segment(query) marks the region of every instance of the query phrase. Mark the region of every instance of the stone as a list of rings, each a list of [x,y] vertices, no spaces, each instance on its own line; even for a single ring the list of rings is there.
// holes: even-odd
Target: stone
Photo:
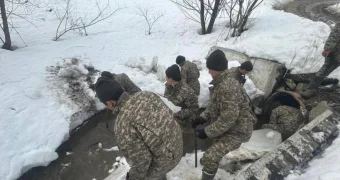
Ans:
[[[309,122],[316,118],[316,117],[320,115],[324,112],[329,109],[329,107],[326,101],[321,101],[319,104],[310,111],[309,116],[308,118]]]

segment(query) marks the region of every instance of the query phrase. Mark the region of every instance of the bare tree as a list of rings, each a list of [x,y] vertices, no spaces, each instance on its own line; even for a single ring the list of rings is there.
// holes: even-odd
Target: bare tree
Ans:
[[[140,5],[136,4],[136,7],[138,11],[138,15],[142,16],[146,22],[148,26],[148,32],[147,30],[148,35],[151,35],[151,32],[154,25],[160,18],[164,16],[164,14],[162,13],[157,12],[157,14],[153,13],[150,8],[144,7],[143,7]]]
[[[221,10],[222,6],[226,0],[169,0],[171,1],[177,5],[178,7],[186,17],[190,19],[201,24],[201,33],[202,35],[211,33],[216,19]],[[208,27],[206,27],[206,24],[208,24]]]
[[[101,8],[98,2],[96,3],[97,11],[97,15],[88,22],[85,21],[86,16],[84,17],[75,17],[72,13],[71,3],[70,5],[71,0],[67,0],[66,3],[65,11],[61,17],[58,13],[56,14],[60,21],[60,22],[57,28],[55,38],[54,36],[53,40],[56,41],[65,34],[70,31],[78,30],[82,33],[83,32],[87,37],[87,32],[86,28],[96,24],[107,19],[113,15],[113,14],[122,9],[123,8],[118,8],[111,12],[107,12],[109,8],[109,0],[107,2],[106,6],[103,8]]]
[[[239,36],[245,31],[247,26],[249,23],[249,18],[253,12],[263,1],[264,0],[247,0],[249,1],[241,0],[227,0],[224,4],[223,9],[229,17],[229,26],[232,30],[231,37]]]
[[[11,40],[8,24],[6,10],[5,6],[5,2],[4,0],[0,0],[1,15],[2,19],[2,26],[0,25],[2,30],[3,30],[5,37],[5,42],[1,37],[1,39],[3,43],[3,44],[2,48],[5,49],[10,50],[11,48]]]

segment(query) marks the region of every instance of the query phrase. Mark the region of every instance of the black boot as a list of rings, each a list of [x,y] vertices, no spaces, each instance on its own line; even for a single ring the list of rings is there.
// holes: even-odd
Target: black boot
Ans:
[[[215,174],[210,174],[203,171],[202,172],[202,176],[201,180],[213,180],[215,176]]]
[[[317,91],[317,89],[323,80],[324,78],[325,77],[315,76],[310,82],[307,90],[301,93],[301,96],[305,98],[308,98],[314,95]]]

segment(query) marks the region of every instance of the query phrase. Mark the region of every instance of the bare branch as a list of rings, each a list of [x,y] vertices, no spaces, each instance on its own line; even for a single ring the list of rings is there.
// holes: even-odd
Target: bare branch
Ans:
[[[140,5],[139,4],[135,4],[136,8],[138,11],[138,15],[142,16],[145,20],[148,26],[148,35],[151,35],[151,32],[154,25],[160,18],[164,16],[164,14],[162,13],[157,13],[156,15],[151,13],[150,15],[150,13],[151,9],[149,8],[144,7],[144,8]]]
[[[72,13],[70,5],[70,0],[68,0],[64,15],[63,15],[57,28],[56,35],[52,40],[56,41],[65,34],[70,31],[79,30],[81,33],[82,29],[87,37],[88,34],[86,28],[94,25],[109,18],[110,17],[115,13],[124,8],[118,8],[116,9],[112,12],[107,15],[103,14],[108,10],[109,6],[109,0],[108,1],[106,5],[103,9],[101,8],[100,7],[98,2],[96,2],[96,6],[98,10],[98,14],[88,23],[84,22],[84,17],[80,17],[76,19],[72,18]],[[64,29],[60,30],[60,26],[64,23]]]

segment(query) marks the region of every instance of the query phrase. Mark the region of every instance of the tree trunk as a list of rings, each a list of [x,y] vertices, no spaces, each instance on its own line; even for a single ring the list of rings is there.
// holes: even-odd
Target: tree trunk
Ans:
[[[2,20],[3,24],[3,29],[5,37],[5,41],[3,47],[1,48],[9,50],[11,49],[11,41],[10,34],[8,26],[7,17],[5,7],[5,2],[4,0],[0,0],[0,4]]]
[[[220,0],[215,0],[215,2],[212,14],[211,15],[210,21],[207,29],[207,34],[210,34],[212,31],[213,26],[219,12]]]
[[[200,12],[201,26],[201,31],[202,35],[206,34],[205,22],[204,11],[205,13],[204,0],[200,0]]]

